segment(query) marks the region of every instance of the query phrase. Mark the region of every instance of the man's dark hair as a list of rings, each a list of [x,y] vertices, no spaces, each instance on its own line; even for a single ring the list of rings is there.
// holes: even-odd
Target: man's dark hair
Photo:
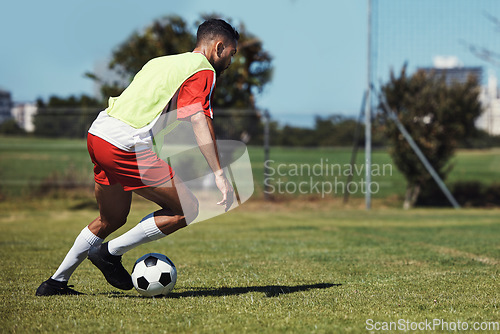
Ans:
[[[198,27],[197,36],[197,46],[202,41],[211,40],[216,37],[221,36],[231,40],[239,41],[239,33],[229,24],[225,21],[221,19],[209,19],[204,22]]]

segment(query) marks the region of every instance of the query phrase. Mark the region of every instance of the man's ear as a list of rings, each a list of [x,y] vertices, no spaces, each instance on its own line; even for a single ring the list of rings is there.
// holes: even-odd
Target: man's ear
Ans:
[[[218,41],[220,42],[217,42],[216,46],[216,50],[218,57],[221,57],[222,55],[222,53],[225,47],[224,46],[223,42],[222,41]]]

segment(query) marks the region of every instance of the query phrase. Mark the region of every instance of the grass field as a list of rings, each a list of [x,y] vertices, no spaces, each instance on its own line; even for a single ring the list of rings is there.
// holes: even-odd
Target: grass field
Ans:
[[[89,159],[85,140],[0,137],[0,196],[13,197],[30,195],[42,185],[73,182],[92,186],[92,165]],[[351,148],[284,148],[272,147],[269,166],[273,169],[272,184],[283,183],[282,193],[275,186],[274,195],[288,195],[293,190],[295,195],[299,194],[298,185],[302,182],[310,183],[311,176],[314,182],[329,183],[335,188],[325,197],[337,196],[342,197],[347,188],[340,183],[347,183],[346,173],[351,154]],[[500,180],[500,148],[485,150],[460,150],[452,161],[454,168],[447,181],[448,184],[459,181],[478,181],[487,185]],[[392,202],[405,193],[405,180],[394,165],[386,150],[374,150],[371,164],[380,169],[380,173],[374,173],[372,180],[377,187],[373,198],[389,198]],[[264,178],[264,155],[261,147],[248,147],[251,160],[257,195],[262,195]],[[353,187],[350,193],[352,197],[364,197],[359,181],[364,177],[363,163],[364,159],[363,152],[359,152],[356,163],[357,170],[353,170]],[[317,197],[323,196],[310,189],[310,185],[303,188]],[[319,174],[314,168],[323,164]],[[283,176],[278,171],[284,171]],[[293,169],[299,170],[295,174]]]
[[[353,203],[351,208],[340,207],[335,201],[311,202],[294,201],[275,204],[253,201],[225,215],[193,225],[165,239],[137,247],[124,256],[124,264],[129,270],[138,257],[149,252],[160,252],[168,255],[178,267],[178,280],[175,290],[165,298],[144,298],[134,291],[121,292],[108,285],[88,260],[80,266],[70,281],[84,296],[34,297],[38,285],[52,274],[82,227],[96,215],[96,210],[85,200],[44,200],[22,203],[0,202],[1,315],[0,328],[1,333],[63,332],[86,333],[215,333],[219,332],[286,333],[360,333],[367,332],[367,322],[421,322],[439,319],[448,322],[498,322],[500,318],[499,274],[500,262],[500,210],[457,210],[445,209],[403,211],[398,209],[362,210]],[[135,199],[127,229],[154,208],[143,200]]]
[[[69,282],[86,295],[42,298],[33,296],[37,286],[54,272],[81,229],[96,216],[97,210],[91,195],[51,197],[29,195],[29,189],[48,182],[71,181],[92,184],[91,167],[83,140],[63,140],[2,138],[0,142],[0,183],[2,193],[15,196],[0,203],[0,286],[1,304],[0,333],[60,332],[99,333],[223,333],[245,332],[258,333],[360,333],[367,332],[367,324],[395,322],[409,325],[436,319],[450,323],[466,322],[471,328],[476,322],[493,332],[500,319],[499,275],[500,263],[500,209],[418,209],[405,211],[388,204],[404,189],[404,181],[394,168],[393,175],[374,179],[382,186],[371,211],[364,211],[360,193],[345,207],[338,198],[327,197],[308,200],[293,197],[275,202],[263,202],[258,196],[230,213],[194,225],[162,240],[139,247],[124,255],[124,265],[130,269],[137,258],[148,252],[160,252],[168,255],[178,267],[178,280],[175,290],[165,298],[144,298],[134,291],[123,292],[109,286],[89,261],[84,261]],[[499,152],[494,150],[459,152],[450,180],[477,180],[487,184],[498,180]],[[350,149],[296,149],[272,148],[271,157],[276,162],[271,166],[299,164],[314,165],[326,158],[331,163],[345,164],[350,160]],[[156,207],[135,197],[128,224],[117,235],[127,230]],[[263,172],[263,154],[261,148],[249,148],[258,193],[262,190]],[[388,154],[378,150],[373,157],[374,164],[391,163]],[[304,178],[292,176],[286,181],[299,182]]]

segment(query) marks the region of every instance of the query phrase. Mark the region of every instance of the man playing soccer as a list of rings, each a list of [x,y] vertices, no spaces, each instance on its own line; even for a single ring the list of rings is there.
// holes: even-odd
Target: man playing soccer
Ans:
[[[87,141],[89,153],[94,165],[95,193],[100,215],[82,230],[54,275],[40,285],[36,292],[37,296],[80,294],[67,286],[69,278],[78,266],[88,256],[91,261],[104,275],[109,284],[119,289],[128,290],[133,287],[130,275],[121,263],[121,256],[129,250],[144,243],[162,238],[191,223],[198,216],[198,200],[167,163],[160,159],[153,150],[154,134],[166,127],[165,115],[176,109],[178,120],[191,122],[199,148],[215,176],[215,182],[222,195],[222,200],[216,204],[223,205],[226,211],[231,207],[233,200],[233,189],[226,177],[220,163],[212,120],[213,116],[211,101],[216,79],[230,64],[232,56],[236,53],[239,34],[231,25],[220,19],[209,19],[198,27],[196,48],[192,52],[152,59],[137,74],[127,89],[118,98],[111,98],[107,109],[101,112],[90,128]],[[145,198],[158,204],[162,208],[144,217],[138,225],[122,235],[103,244],[105,238],[125,224],[131,205],[132,191]]]

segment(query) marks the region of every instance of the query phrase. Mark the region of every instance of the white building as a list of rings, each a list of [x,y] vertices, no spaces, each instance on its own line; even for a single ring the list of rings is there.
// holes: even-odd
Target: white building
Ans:
[[[482,91],[480,95],[480,100],[484,110],[481,116],[477,119],[476,123],[476,127],[485,131],[489,134],[497,136],[500,135],[500,96],[498,88],[498,80],[494,75],[490,74],[489,76],[487,85],[483,87]]]
[[[35,129],[34,121],[34,117],[37,112],[37,105],[34,103],[22,103],[17,105],[11,109],[11,113],[14,118],[19,126],[27,132],[33,132]]]

